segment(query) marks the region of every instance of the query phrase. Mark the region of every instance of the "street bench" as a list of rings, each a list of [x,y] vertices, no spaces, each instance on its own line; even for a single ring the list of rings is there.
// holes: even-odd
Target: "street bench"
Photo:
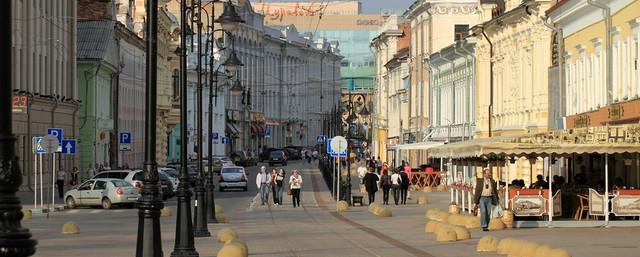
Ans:
[[[353,197],[352,195],[352,204],[354,207],[357,202],[360,206],[363,206],[363,196],[354,195]]]

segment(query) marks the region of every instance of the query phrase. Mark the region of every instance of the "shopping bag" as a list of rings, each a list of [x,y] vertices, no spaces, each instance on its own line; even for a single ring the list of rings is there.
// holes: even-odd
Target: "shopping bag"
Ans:
[[[501,206],[500,205],[496,205],[493,209],[491,215],[492,218],[501,218],[504,214],[504,212]]]

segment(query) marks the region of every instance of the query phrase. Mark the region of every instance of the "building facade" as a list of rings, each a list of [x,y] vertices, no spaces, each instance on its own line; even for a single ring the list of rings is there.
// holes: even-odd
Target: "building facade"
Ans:
[[[78,124],[80,97],[75,79],[77,74],[75,54],[76,48],[76,1],[56,1],[52,4],[39,1],[23,1],[11,0],[13,25],[12,32],[12,62],[11,69],[13,80],[11,86],[14,92],[13,107],[13,131],[17,139],[16,151],[23,173],[23,183],[19,196],[32,197],[33,184],[34,154],[32,150],[32,137],[43,136],[47,133],[47,128],[62,128],[65,138],[79,139]],[[77,164],[77,155],[66,155],[58,154],[56,166],[68,171]],[[45,175],[50,178],[51,164],[48,158],[43,158]],[[45,188],[52,184],[45,180]],[[47,31],[47,36],[43,37],[43,31]]]
[[[429,102],[430,131],[428,135],[429,140],[444,142],[452,142],[468,140],[472,138],[475,128],[475,73],[476,69],[474,43],[465,40],[461,40],[430,55],[427,61],[430,75],[429,94],[431,98]]]

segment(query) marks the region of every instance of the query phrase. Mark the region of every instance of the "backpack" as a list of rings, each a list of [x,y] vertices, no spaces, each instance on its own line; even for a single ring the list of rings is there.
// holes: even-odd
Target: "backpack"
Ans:
[[[389,175],[383,175],[382,178],[382,186],[387,187],[391,186],[391,179]]]

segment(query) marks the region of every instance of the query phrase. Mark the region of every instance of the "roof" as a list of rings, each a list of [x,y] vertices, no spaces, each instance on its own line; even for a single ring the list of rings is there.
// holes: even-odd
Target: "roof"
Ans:
[[[107,20],[79,20],[77,23],[77,59],[103,59],[107,51],[113,42],[114,35],[115,21]]]

